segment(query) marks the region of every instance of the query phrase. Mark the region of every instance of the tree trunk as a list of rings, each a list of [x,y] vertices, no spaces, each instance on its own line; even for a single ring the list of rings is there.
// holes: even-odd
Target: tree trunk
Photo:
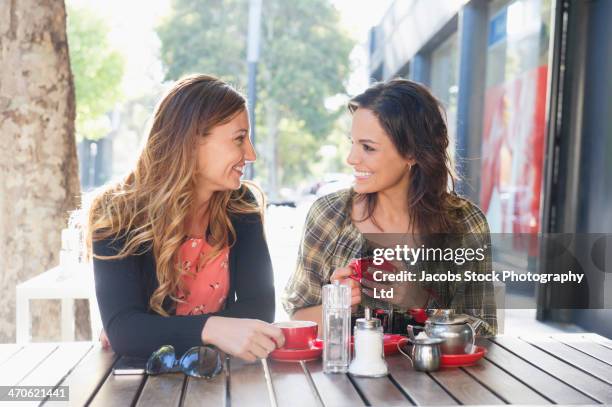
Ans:
[[[67,212],[77,206],[79,194],[78,171],[74,132],[75,100],[66,33],[66,15],[64,2],[60,0],[0,0],[0,134],[3,138],[0,153],[0,290],[0,342],[15,341],[15,286],[58,264],[60,242],[60,231],[66,224]],[[37,339],[56,340],[59,336],[59,306],[57,301],[38,301],[32,303],[33,336]]]

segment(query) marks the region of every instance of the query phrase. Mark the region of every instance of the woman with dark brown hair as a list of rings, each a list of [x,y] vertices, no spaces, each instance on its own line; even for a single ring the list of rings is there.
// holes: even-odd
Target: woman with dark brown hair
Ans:
[[[211,76],[196,75],[179,80],[157,105],[148,139],[134,169],[121,182],[105,187],[95,198],[89,207],[88,242],[93,254],[96,292],[104,328],[113,349],[119,354],[145,357],[164,345],[171,345],[180,353],[191,347],[207,344],[214,345],[227,353],[251,361],[265,356],[285,341],[280,329],[268,323],[273,321],[275,311],[273,278],[270,257],[262,225],[262,208],[251,190],[241,179],[246,163],[256,159],[249,136],[250,128],[244,97],[229,85]]]
[[[472,235],[481,238],[484,247],[489,240],[489,230],[485,215],[472,203],[453,192],[454,180],[448,153],[449,140],[442,106],[423,85],[407,80],[396,79],[385,83],[376,84],[348,102],[353,117],[351,132],[352,147],[346,162],[354,169],[355,184],[353,188],[322,197],[314,203],[307,217],[296,270],[286,287],[282,302],[286,310],[294,319],[321,321],[321,286],[337,280],[352,287],[352,302],[354,313],[360,303],[372,300],[374,290],[390,286],[365,279],[359,282],[349,278],[353,271],[347,267],[352,258],[360,257],[367,245],[364,234],[398,234],[416,236],[426,236],[439,234]],[[394,285],[395,297],[386,301],[398,309],[405,311],[410,308],[453,308],[484,320],[480,333],[495,334],[497,327],[492,283],[476,283],[426,287],[418,284],[399,283]],[[490,253],[480,265],[482,272],[490,271]]]

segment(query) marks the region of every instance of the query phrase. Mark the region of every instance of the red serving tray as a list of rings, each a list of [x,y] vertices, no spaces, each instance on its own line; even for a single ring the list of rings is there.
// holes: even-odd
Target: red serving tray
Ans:
[[[394,354],[398,352],[397,343],[398,345],[399,341],[405,338],[405,336],[398,334],[384,334],[383,338],[384,354],[386,356]],[[314,345],[318,347],[318,346],[323,347],[323,342],[320,338],[314,341]],[[351,336],[351,342],[350,344],[351,348],[351,352],[353,352],[354,338],[355,337]]]
[[[441,354],[440,365],[442,367],[455,367],[470,366],[476,364],[487,352],[486,348],[478,346],[475,346],[475,352],[470,354]]]

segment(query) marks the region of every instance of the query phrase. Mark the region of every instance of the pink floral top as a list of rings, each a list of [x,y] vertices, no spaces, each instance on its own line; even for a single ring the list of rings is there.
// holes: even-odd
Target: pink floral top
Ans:
[[[177,292],[177,297],[183,301],[177,303],[176,315],[197,315],[217,312],[223,308],[229,289],[229,247],[225,248],[213,259],[204,264],[203,257],[213,249],[203,238],[190,238],[180,247],[180,258],[182,262],[184,291]]]

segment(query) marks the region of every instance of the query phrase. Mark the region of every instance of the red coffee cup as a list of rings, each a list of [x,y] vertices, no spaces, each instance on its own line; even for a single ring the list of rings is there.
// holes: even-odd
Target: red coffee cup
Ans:
[[[349,268],[351,268],[353,272],[349,277],[350,278],[354,280],[359,282],[361,279],[363,275],[363,268],[367,269],[367,265],[365,268],[364,266],[367,260],[368,259],[352,259],[348,265]]]
[[[285,338],[285,345],[280,349],[308,349],[312,347],[313,341],[317,340],[318,328],[318,324],[311,321],[285,321],[283,322],[277,322],[272,325],[274,325],[281,329]]]
[[[351,268],[354,272],[348,277],[354,280],[359,282],[363,278],[372,279],[368,270],[370,267],[376,270],[382,270],[386,271],[393,272],[397,271],[395,266],[387,261],[383,260],[382,264],[378,265],[374,264],[373,259],[369,258],[360,258],[351,260],[347,267]]]
[[[425,309],[419,308],[414,308],[409,310],[409,312],[414,320],[419,324],[423,324],[427,321],[428,317]]]

